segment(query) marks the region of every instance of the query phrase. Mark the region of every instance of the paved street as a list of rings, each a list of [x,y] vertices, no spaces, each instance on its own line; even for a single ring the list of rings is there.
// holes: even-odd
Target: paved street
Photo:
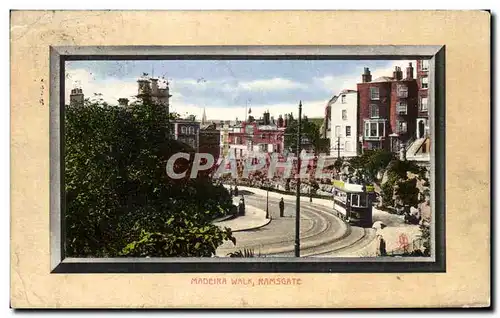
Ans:
[[[331,209],[323,205],[307,202],[301,202],[301,256],[319,256],[330,257],[340,255],[345,256],[366,246],[372,241],[375,235],[373,230],[349,226],[331,213]],[[267,225],[257,229],[233,233],[237,240],[236,247],[230,242],[224,243],[217,251],[217,256],[225,256],[230,252],[246,249],[253,249],[256,255],[287,257],[294,256],[295,224],[295,200],[288,196],[284,195],[285,206],[284,217],[279,218],[279,195],[270,193],[269,200],[269,210],[272,221]],[[260,191],[251,192],[247,187],[247,190],[240,191],[245,197],[246,204],[266,211],[266,196]]]

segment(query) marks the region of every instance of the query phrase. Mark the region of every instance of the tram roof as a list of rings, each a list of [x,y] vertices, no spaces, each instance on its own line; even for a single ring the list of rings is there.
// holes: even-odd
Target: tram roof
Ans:
[[[367,191],[363,191],[363,185],[357,184],[349,183],[339,180],[334,180],[333,182],[333,186],[338,189],[346,192],[355,193],[361,193],[365,192],[369,193],[374,192],[374,186],[372,185],[365,185]]]

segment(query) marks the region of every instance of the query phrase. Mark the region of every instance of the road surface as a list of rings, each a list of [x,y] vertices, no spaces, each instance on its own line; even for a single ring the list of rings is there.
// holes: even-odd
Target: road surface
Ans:
[[[300,256],[311,256],[324,257],[347,256],[367,246],[375,237],[375,230],[350,226],[332,214],[332,210],[324,206],[306,202],[301,202],[300,243]],[[268,225],[254,230],[234,233],[236,240],[236,247],[230,242],[226,242],[217,249],[217,256],[225,256],[231,252],[247,249],[252,249],[256,255],[261,255],[283,257],[293,257],[295,246],[295,200],[285,199],[285,206],[284,217],[279,217],[279,199],[269,197],[269,213],[272,220]],[[266,211],[266,196],[254,194],[250,191],[239,191],[244,195],[246,204]]]

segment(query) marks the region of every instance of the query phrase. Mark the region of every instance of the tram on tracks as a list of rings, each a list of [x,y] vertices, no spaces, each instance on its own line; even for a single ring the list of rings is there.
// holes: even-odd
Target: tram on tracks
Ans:
[[[352,225],[364,227],[372,227],[372,204],[374,193],[374,189],[373,185],[355,184],[346,182],[339,180],[334,180],[333,183],[334,188],[333,199],[333,206],[334,214],[346,222]]]

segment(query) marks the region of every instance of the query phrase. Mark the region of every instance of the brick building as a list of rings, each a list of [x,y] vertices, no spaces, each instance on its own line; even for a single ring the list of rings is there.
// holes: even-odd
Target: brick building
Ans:
[[[419,103],[417,123],[416,136],[418,138],[424,138],[428,133],[429,124],[428,122],[429,118],[428,101],[429,70],[429,60],[417,60],[416,74],[418,86],[418,99]]]
[[[373,80],[369,69],[365,68],[362,77],[362,82],[357,84],[358,98],[358,135],[361,149],[375,149],[380,148],[395,152],[400,150],[400,145],[406,145],[413,140],[416,128],[418,113],[418,85],[416,80],[413,75],[414,68],[410,62],[404,75],[400,67],[396,66],[392,77],[384,76]]]
[[[247,121],[239,122],[234,125],[225,124],[221,131],[221,156],[229,156],[238,159],[245,159],[248,155],[257,153],[261,154],[278,153],[282,153],[284,146],[284,133],[286,126],[286,121],[280,116],[275,122],[274,118],[270,117],[270,113],[266,111],[261,118],[256,120],[250,116]]]

